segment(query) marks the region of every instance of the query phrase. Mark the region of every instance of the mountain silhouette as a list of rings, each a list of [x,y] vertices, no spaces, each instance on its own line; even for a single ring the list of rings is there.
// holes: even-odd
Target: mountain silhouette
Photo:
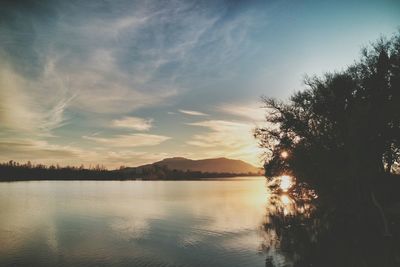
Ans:
[[[188,170],[193,171],[207,172],[222,173],[260,173],[260,169],[252,165],[241,160],[237,160],[225,158],[221,157],[222,158],[203,159],[199,160],[193,160],[182,157],[174,157],[172,158],[167,158],[157,162],[136,167],[136,169],[143,169],[151,167],[156,165],[159,166],[165,166],[171,170],[177,170],[184,171]]]

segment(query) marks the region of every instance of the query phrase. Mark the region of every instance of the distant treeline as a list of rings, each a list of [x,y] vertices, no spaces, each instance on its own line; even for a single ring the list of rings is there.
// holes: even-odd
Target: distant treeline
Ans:
[[[192,171],[188,170],[184,171],[181,170],[169,169],[166,166],[154,165],[144,168],[127,168],[121,167],[120,169],[112,170],[107,170],[104,166],[98,165],[94,167],[86,168],[82,165],[80,167],[70,166],[62,167],[58,165],[53,165],[47,166],[43,164],[33,164],[29,161],[22,164],[14,161],[10,161],[5,163],[0,163],[0,181],[18,181],[41,180],[133,180],[137,179],[150,180],[185,180],[207,178],[220,178],[238,176],[254,176],[259,175],[254,173],[221,173]]]

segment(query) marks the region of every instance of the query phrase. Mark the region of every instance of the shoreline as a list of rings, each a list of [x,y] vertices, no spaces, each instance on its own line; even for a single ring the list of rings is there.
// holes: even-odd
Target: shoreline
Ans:
[[[231,179],[239,180],[245,178],[265,178],[265,176],[261,175],[230,175],[232,176],[220,177],[214,177],[192,178],[188,178],[180,179],[176,178],[166,179],[153,179],[143,178],[121,179],[95,179],[97,178],[89,179],[0,179],[0,183],[20,182],[51,181],[122,181],[177,181],[205,181],[228,180],[233,180]]]

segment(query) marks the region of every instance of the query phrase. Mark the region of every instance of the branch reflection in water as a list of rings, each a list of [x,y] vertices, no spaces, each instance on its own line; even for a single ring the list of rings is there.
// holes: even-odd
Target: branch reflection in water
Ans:
[[[289,175],[285,175],[269,179],[267,184],[271,193],[268,201],[265,220],[262,226],[262,240],[261,249],[266,255],[266,267],[292,267],[315,266],[334,267],[338,266],[347,267],[370,267],[381,266],[390,267],[399,266],[398,247],[390,239],[381,234],[381,226],[376,224],[374,218],[376,211],[364,207],[354,206],[350,199],[340,198],[333,198],[318,196],[316,192],[305,184],[297,182],[295,178]]]
[[[267,254],[266,266],[294,266],[304,254],[302,250],[308,249],[311,242],[317,238],[317,231],[315,222],[313,223],[314,214],[316,210],[316,200],[318,197],[314,190],[307,187],[306,184],[297,183],[295,177],[286,174],[281,176],[269,179],[267,185],[270,191],[270,195],[267,207],[267,215],[264,223],[262,227],[263,242],[260,248]]]

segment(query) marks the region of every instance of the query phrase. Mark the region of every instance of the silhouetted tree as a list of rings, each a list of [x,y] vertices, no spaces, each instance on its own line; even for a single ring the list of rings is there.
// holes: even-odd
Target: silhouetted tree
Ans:
[[[306,78],[305,82],[307,86],[306,90],[295,93],[288,102],[284,102],[269,98],[263,97],[267,113],[268,127],[256,129],[256,135],[260,141],[261,146],[269,150],[269,158],[265,166],[268,175],[275,175],[285,171],[293,171],[300,177],[306,180],[316,187],[325,187],[329,184],[337,184],[338,180],[354,180],[358,186],[362,184],[369,184],[385,170],[390,171],[393,164],[399,160],[400,153],[400,34],[388,41],[382,39],[371,47],[363,50],[361,60],[342,72],[326,74],[322,77]],[[289,151],[289,157],[282,160],[281,151]]]
[[[291,257],[296,266],[380,266],[397,266],[399,259],[394,259],[392,241],[399,241],[399,233],[394,229],[398,224],[398,215],[387,216],[387,210],[381,201],[397,195],[388,182],[394,180],[389,174],[399,162],[400,156],[400,32],[388,41],[382,38],[368,48],[362,50],[361,59],[342,72],[329,73],[319,77],[307,77],[305,81],[306,89],[296,93],[286,102],[266,97],[261,98],[265,102],[267,126],[256,129],[255,136],[260,140],[260,146],[265,148],[268,156],[265,164],[266,176],[271,177],[285,173],[294,175],[298,182],[304,183],[316,190],[319,197],[312,202],[318,209],[308,217],[301,219],[302,214],[288,217],[278,213],[273,215],[265,226],[269,230],[273,229],[278,234],[281,246],[288,251],[292,252]],[[284,157],[282,151],[288,152]]]

